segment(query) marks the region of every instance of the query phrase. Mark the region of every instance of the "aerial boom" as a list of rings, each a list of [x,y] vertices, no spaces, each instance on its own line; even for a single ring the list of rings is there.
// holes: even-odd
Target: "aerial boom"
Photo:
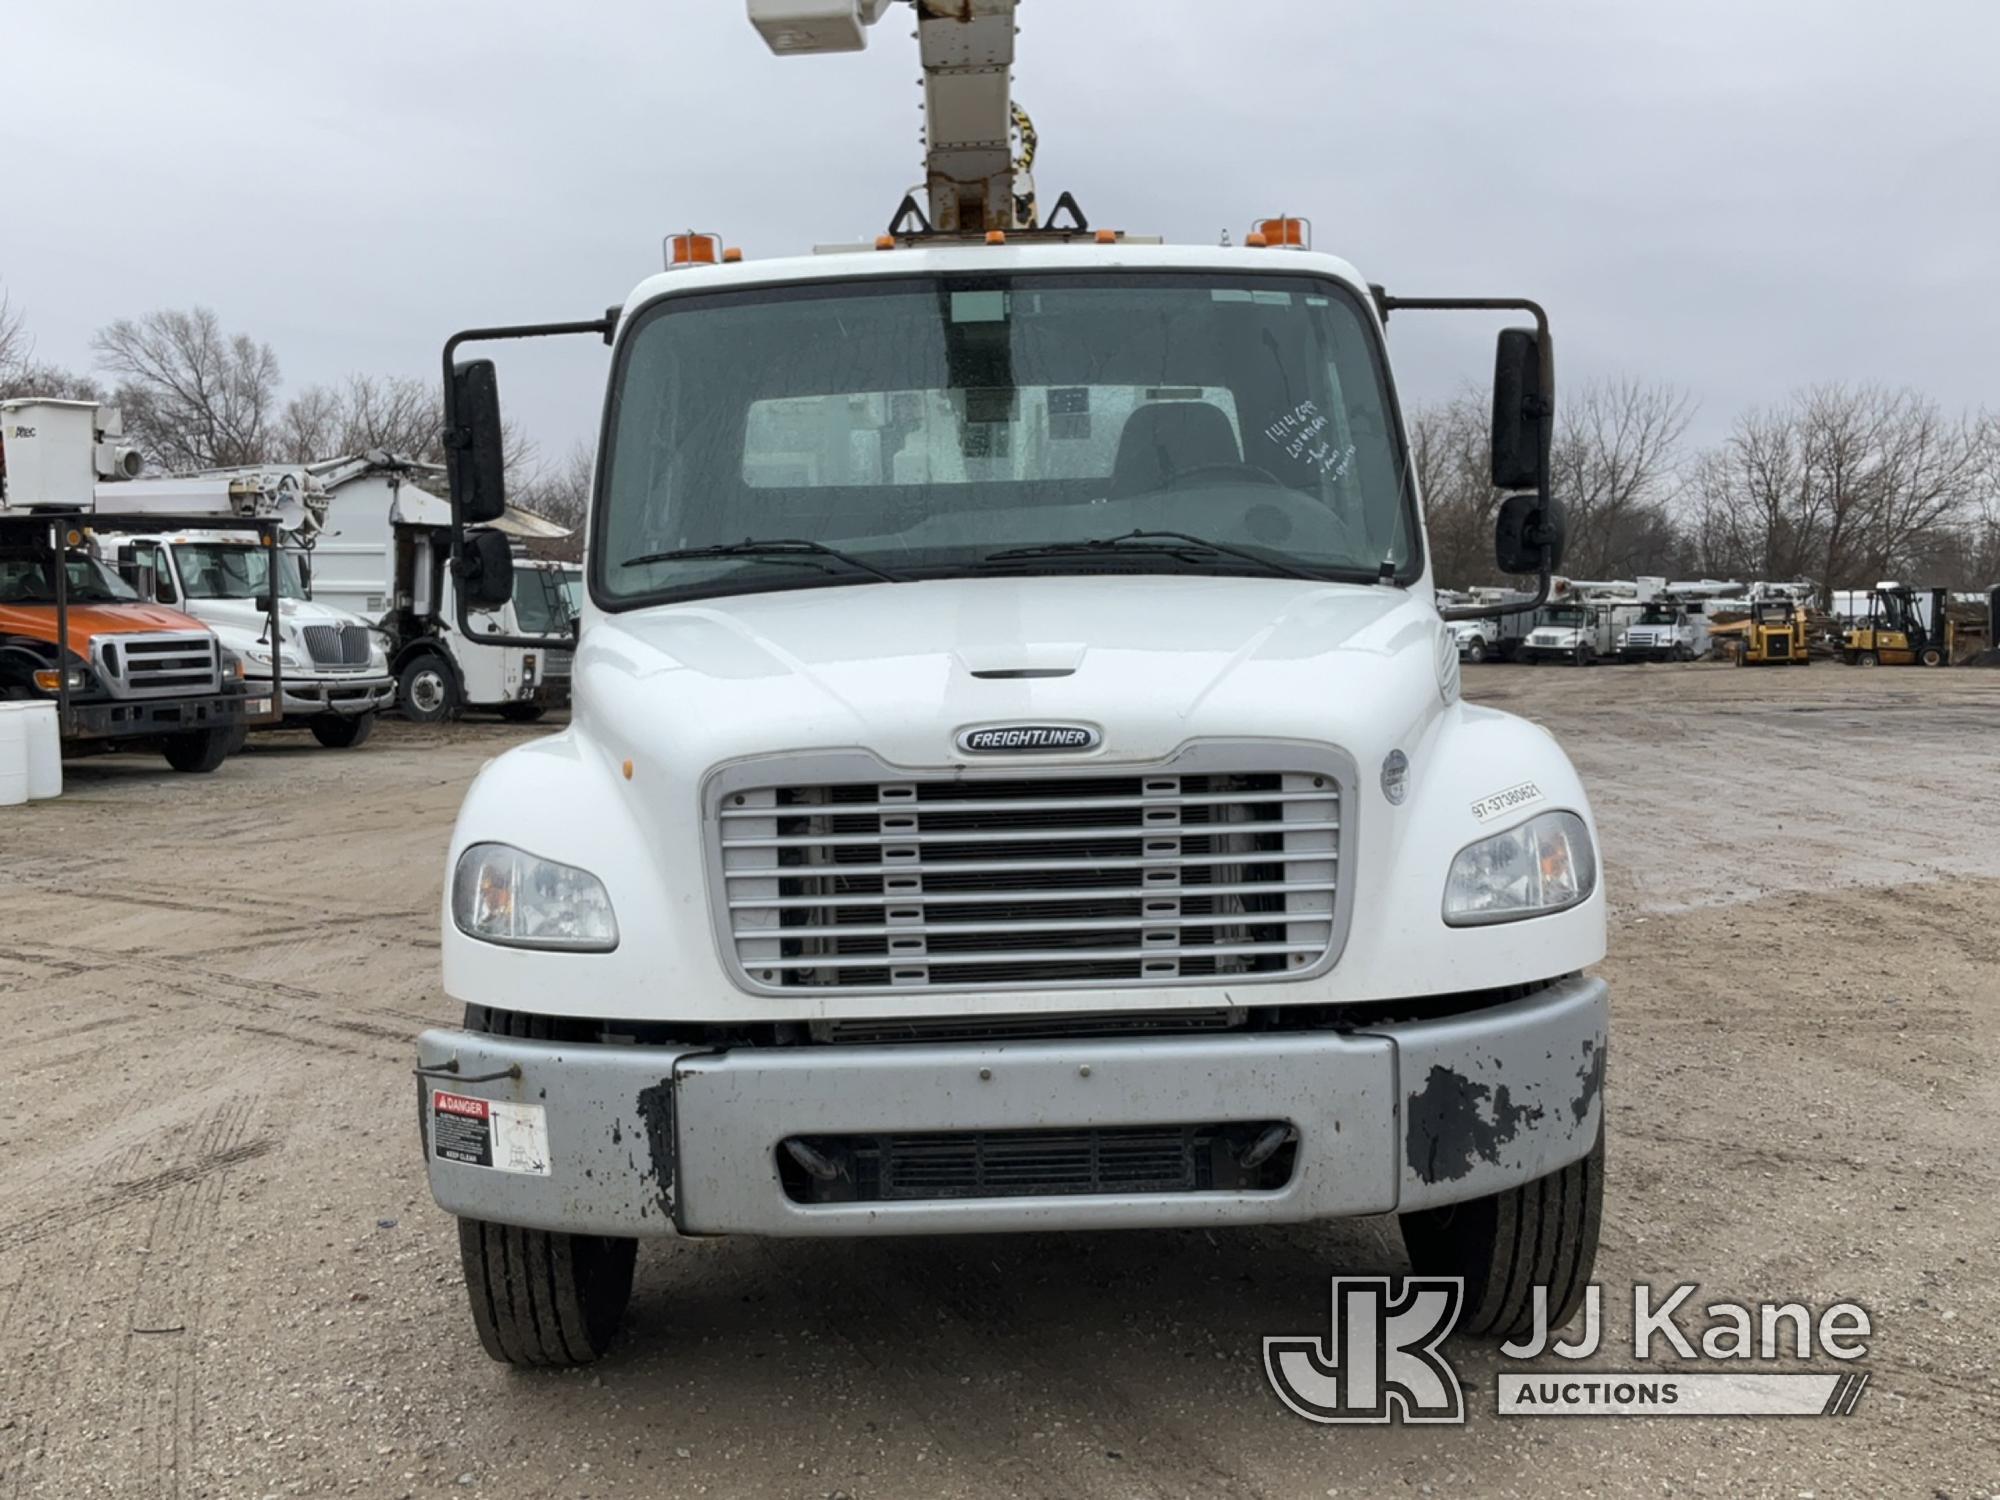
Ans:
[[[1034,227],[1036,215],[1028,152],[1017,162],[1010,142],[1019,115],[1011,95],[1017,0],[908,0],[916,12],[925,110],[925,188],[930,229],[943,234],[971,234]],[[775,54],[788,55],[861,50],[867,31],[887,10],[888,0],[748,0],[749,16]],[[1023,124],[1024,147],[1033,137]]]

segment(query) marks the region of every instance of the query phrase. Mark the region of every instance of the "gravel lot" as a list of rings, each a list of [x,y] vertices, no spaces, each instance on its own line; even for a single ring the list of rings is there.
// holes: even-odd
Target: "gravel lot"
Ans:
[[[1614,1311],[1604,1368],[1625,1367],[1630,1285],[1700,1281],[1703,1298],[1859,1300],[1875,1315],[1866,1399],[1845,1421],[1501,1420],[1491,1414],[1496,1354],[1475,1343],[1453,1347],[1472,1411],[1466,1428],[1315,1428],[1283,1412],[1260,1372],[1261,1336],[1324,1329],[1327,1275],[1402,1269],[1393,1225],[840,1244],[691,1242],[643,1248],[630,1334],[610,1360],[583,1374],[521,1376],[487,1362],[470,1330],[451,1222],[429,1203],[414,1131],[410,1037],[453,1012],[435,984],[441,853],[463,786],[484,758],[528,733],[498,724],[384,728],[358,753],[322,752],[302,738],[260,742],[213,778],[169,777],[152,758],[73,763],[66,798],[0,814],[0,1161],[0,1496],[940,1496],[1910,1494],[1958,1499],[2000,1491],[2000,1174],[1993,1149],[2000,1087],[2000,673],[1818,667],[1809,670],[1470,668],[1467,694],[1543,721],[1563,739],[1595,792],[1613,897],[1609,1198],[1598,1275]]]

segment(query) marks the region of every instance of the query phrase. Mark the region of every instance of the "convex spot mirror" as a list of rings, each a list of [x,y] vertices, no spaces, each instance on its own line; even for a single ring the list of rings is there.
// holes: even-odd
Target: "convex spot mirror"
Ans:
[[[460,563],[459,588],[468,607],[478,610],[497,610],[511,601],[513,586],[513,556],[508,538],[501,532],[490,529],[478,529],[465,534]]]
[[[462,526],[480,526],[500,519],[505,509],[503,438],[495,367],[491,360],[476,360],[454,366],[452,428],[446,432],[448,480],[456,518]]]
[[[1566,522],[1561,502],[1553,498],[1544,502],[1535,494],[1514,494],[1503,500],[1496,519],[1495,554],[1497,566],[1504,574],[1538,574],[1544,566],[1543,549],[1548,549],[1547,566],[1552,573],[1561,567],[1566,539]]]
[[[1492,483],[1497,490],[1541,489],[1548,445],[1548,430],[1553,414],[1540,347],[1534,330],[1513,327],[1499,333],[1496,355],[1491,439]]]

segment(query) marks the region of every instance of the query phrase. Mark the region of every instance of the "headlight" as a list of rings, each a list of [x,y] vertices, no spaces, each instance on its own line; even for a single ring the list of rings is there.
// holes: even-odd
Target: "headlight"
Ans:
[[[246,649],[243,655],[247,661],[268,671],[272,663],[272,653],[267,647],[259,646]],[[301,667],[301,661],[297,654],[287,647],[280,646],[279,657],[282,667],[287,670],[293,670]]]
[[[588,872],[542,859],[502,843],[474,844],[461,855],[454,874],[452,904],[454,923],[464,934],[483,941],[512,946],[606,952],[616,948],[618,937],[612,906],[601,882]]]
[[[1585,901],[1595,889],[1596,863],[1590,835],[1582,819],[1572,812],[1558,811],[1541,814],[1516,828],[1473,843],[1455,857],[1447,879],[1442,914],[1447,925],[1468,926],[1510,921],[1569,909]]]

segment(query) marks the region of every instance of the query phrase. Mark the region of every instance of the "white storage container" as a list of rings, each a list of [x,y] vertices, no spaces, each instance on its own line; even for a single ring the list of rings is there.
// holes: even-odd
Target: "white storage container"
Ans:
[[[27,802],[27,715],[21,711],[24,705],[0,703],[0,808]]]
[[[19,714],[26,722],[27,798],[37,800],[60,796],[63,785],[63,775],[57,706],[49,702],[30,702],[19,706]]]

